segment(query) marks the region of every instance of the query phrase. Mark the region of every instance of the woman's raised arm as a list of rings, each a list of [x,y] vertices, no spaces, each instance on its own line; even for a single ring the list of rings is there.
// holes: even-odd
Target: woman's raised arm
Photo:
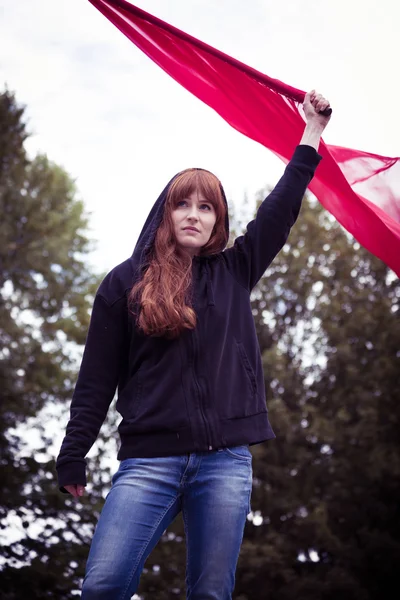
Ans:
[[[228,269],[239,284],[246,288],[250,292],[262,276],[272,261],[286,242],[291,228],[297,219],[300,210],[302,199],[309,184],[322,157],[317,152],[322,132],[331,118],[321,114],[329,105],[328,101],[319,94],[313,91],[307,94],[304,101],[304,110],[307,121],[302,138],[285,170],[283,175],[275,187],[262,203],[259,208],[255,219],[248,224],[246,233],[235,240],[234,246],[222,253]]]

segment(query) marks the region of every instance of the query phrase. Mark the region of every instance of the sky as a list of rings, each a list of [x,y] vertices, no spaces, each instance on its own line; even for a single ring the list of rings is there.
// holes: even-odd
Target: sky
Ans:
[[[90,213],[90,235],[99,242],[90,261],[98,272],[107,271],[130,256],[149,210],[169,179],[178,171],[193,166],[209,169],[221,179],[229,200],[238,207],[246,195],[251,200],[260,188],[275,185],[285,166],[268,150],[234,130],[213,111],[177,84],[126,38],[87,0],[0,0],[0,83],[15,92],[19,102],[26,105],[28,128],[32,135],[25,145],[31,156],[40,151],[65,168],[76,182],[80,198]],[[400,156],[400,122],[398,107],[400,88],[398,63],[400,48],[397,26],[400,20],[400,4],[394,0],[335,0],[334,4],[311,0],[246,0],[138,0],[137,6],[263,72],[304,91],[315,88],[329,99],[334,112],[324,136],[326,142],[390,156]]]

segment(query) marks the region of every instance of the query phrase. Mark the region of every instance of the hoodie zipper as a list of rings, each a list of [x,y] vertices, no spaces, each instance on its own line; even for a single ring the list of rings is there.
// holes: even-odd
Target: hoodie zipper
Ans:
[[[207,446],[208,450],[212,450],[211,438],[209,430],[208,423],[203,410],[201,388],[196,376],[196,372],[195,368],[197,361],[198,354],[197,349],[198,346],[197,341],[198,341],[196,329],[193,329],[193,346],[194,350],[193,359],[193,374],[198,393],[199,404],[200,410],[205,427],[206,433],[207,442]]]

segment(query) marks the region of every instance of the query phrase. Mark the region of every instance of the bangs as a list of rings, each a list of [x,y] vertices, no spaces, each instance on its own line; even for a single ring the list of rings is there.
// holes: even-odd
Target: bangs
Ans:
[[[212,204],[217,213],[225,212],[226,209],[221,190],[220,183],[217,177],[210,172],[202,169],[188,169],[179,174],[172,183],[168,192],[168,196],[167,200],[173,207],[180,201],[190,196],[193,192],[198,191],[208,203]]]

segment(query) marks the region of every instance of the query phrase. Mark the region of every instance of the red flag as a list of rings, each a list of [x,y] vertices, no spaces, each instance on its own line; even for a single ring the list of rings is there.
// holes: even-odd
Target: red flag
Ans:
[[[123,0],[89,0],[135,44],[165,71],[185,88],[216,111],[235,129],[266,147],[287,163],[300,139],[304,126],[304,121],[298,108],[306,93],[267,76],[136,7]],[[324,157],[309,187],[324,207],[367,249],[381,259],[400,276],[400,157],[391,158],[338,146],[328,145],[321,141],[319,152]]]

